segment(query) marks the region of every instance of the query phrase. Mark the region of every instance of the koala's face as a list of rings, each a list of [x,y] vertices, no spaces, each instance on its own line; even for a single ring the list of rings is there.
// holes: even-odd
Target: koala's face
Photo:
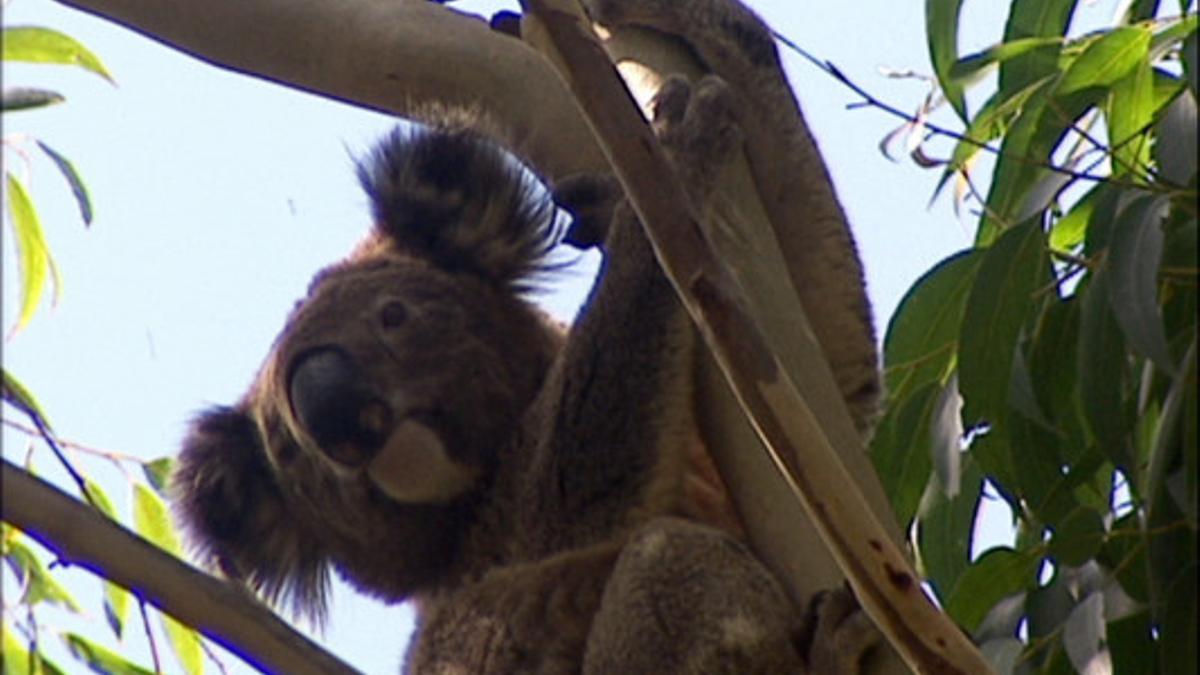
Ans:
[[[270,595],[293,595],[306,607],[318,606],[326,560],[364,591],[395,600],[453,569],[457,545],[494,468],[498,452],[511,440],[561,344],[561,335],[529,303],[472,277],[453,274],[419,259],[390,253],[351,260],[322,272],[290,318],[247,397],[237,407],[211,410],[198,420],[185,445],[175,482],[185,519],[217,565]]]
[[[321,460],[320,466],[342,481],[365,481],[393,501],[409,504],[447,504],[469,492],[490,469],[499,445],[509,439],[548,366],[547,342],[539,334],[546,326],[525,304],[471,278],[455,277],[418,260],[391,257],[329,269],[316,279],[308,301],[299,306],[273,352],[255,407],[273,465],[286,472],[298,453]]]
[[[562,333],[520,296],[556,239],[551,205],[534,194],[521,172],[493,145],[469,131],[440,131],[391,134],[359,169],[376,221],[371,234],[348,259],[319,273],[283,329],[250,391],[234,406],[213,408],[196,419],[183,446],[173,483],[183,523],[207,561],[270,597],[291,596],[303,608],[319,611],[330,564],[363,590],[397,600],[454,572],[462,539],[487,495],[499,454],[512,440],[563,342]]]

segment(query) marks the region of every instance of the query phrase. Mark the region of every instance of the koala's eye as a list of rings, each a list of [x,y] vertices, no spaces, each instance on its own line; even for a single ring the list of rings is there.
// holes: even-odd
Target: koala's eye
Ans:
[[[387,329],[393,329],[398,327],[404,323],[408,317],[408,310],[404,303],[397,301],[393,301],[387,303],[382,309],[380,315],[380,321],[382,326]]]

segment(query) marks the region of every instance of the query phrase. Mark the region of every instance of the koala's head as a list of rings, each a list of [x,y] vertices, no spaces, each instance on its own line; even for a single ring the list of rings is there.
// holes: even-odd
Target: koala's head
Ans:
[[[288,595],[302,608],[319,611],[330,564],[361,589],[388,599],[399,599],[453,572],[460,538],[490,486],[498,452],[510,442],[562,342],[560,331],[521,297],[554,242],[553,209],[505,153],[470,131],[394,132],[358,170],[371,203],[376,227],[349,258],[320,272],[290,317],[249,392],[237,405],[208,410],[195,421],[181,454],[174,482],[182,520],[207,560],[271,598]]]

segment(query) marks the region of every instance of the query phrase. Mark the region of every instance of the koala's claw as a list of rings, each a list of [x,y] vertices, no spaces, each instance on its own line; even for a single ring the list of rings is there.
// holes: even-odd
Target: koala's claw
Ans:
[[[678,75],[667,78],[655,99],[654,114],[655,130],[697,206],[703,205],[711,195],[719,174],[728,164],[741,144],[742,134],[736,119],[737,100],[727,83],[719,77],[709,75],[692,84]]]
[[[624,193],[616,177],[606,174],[575,174],[559,180],[553,187],[552,200],[572,217],[572,221],[561,241],[582,250],[601,245],[605,242],[616,205]]]
[[[683,122],[691,95],[691,85],[685,76],[672,75],[665,80],[662,86],[656,94],[653,101],[653,120],[656,130],[660,133],[667,129],[673,128]]]
[[[878,629],[860,607],[857,600],[848,588],[841,588],[820,593],[812,599],[808,612],[808,645],[806,657],[809,675],[858,675],[862,659],[869,650],[881,642],[882,637]]]

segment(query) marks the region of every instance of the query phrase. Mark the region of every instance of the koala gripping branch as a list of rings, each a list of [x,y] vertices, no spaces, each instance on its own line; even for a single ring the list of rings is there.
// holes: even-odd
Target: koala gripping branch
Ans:
[[[523,5],[542,25],[546,38],[542,47],[562,72],[647,231],[661,263],[703,335],[746,414],[854,588],[865,609],[911,668],[920,673],[990,673],[990,666],[961,630],[926,598],[910,565],[873,513],[802,394],[784,373],[764,338],[740,288],[709,247],[685,194],[622,80],[575,3],[570,0],[523,0]],[[821,348],[810,336],[801,336],[814,351]]]

